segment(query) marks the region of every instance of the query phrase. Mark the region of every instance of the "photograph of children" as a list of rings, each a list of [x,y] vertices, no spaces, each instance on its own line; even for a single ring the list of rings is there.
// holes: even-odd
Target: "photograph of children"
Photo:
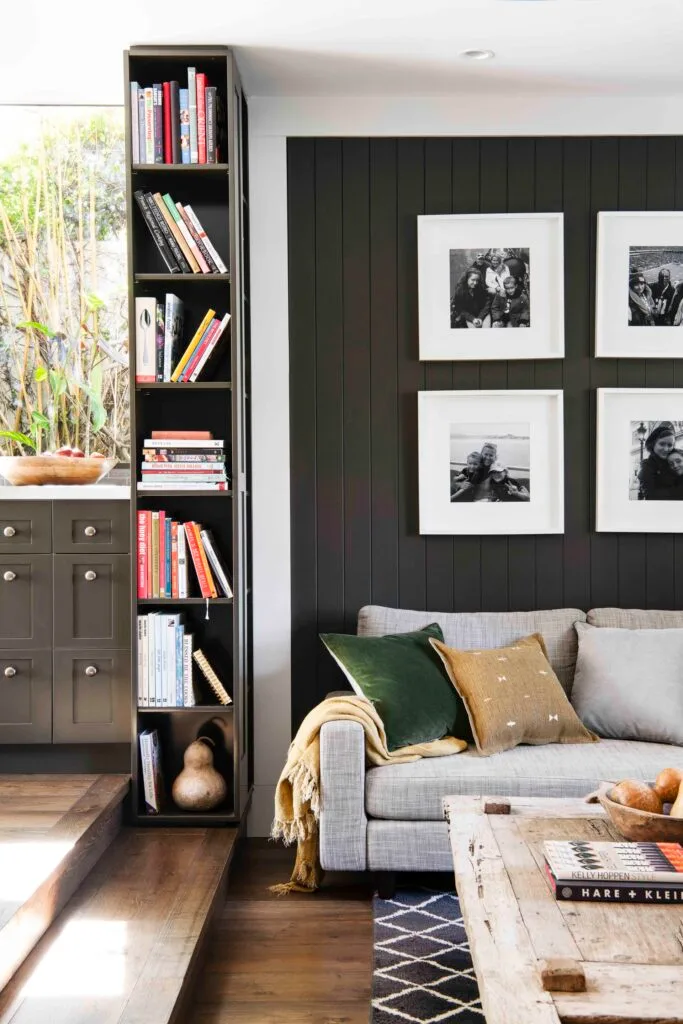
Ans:
[[[467,424],[458,423],[450,425],[450,502],[528,502],[530,498],[530,424]]]
[[[683,249],[647,246],[630,246],[629,251],[629,282],[628,325],[634,327],[677,326],[683,325]]]
[[[652,421],[642,420],[630,422],[630,433],[631,471],[629,485],[629,500],[683,500],[683,421]]]
[[[473,249],[450,249],[450,321],[452,329],[481,328],[528,328],[530,324],[530,268],[528,248],[491,248],[485,251]]]

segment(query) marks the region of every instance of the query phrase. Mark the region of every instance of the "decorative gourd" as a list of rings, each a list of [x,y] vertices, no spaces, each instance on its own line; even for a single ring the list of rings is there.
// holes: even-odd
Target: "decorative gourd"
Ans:
[[[658,775],[655,781],[654,789],[664,803],[672,803],[676,801],[683,778],[683,772],[675,768],[664,768]]]
[[[678,793],[670,811],[670,817],[679,818],[683,819],[683,780],[679,787]]]
[[[663,805],[659,795],[644,782],[632,780],[623,780],[610,790],[608,796],[613,802],[652,813],[663,814]]]
[[[183,810],[200,812],[213,809],[225,799],[227,792],[227,785],[224,779],[214,767],[212,747],[216,744],[210,737],[204,736],[189,745],[184,754],[184,767],[173,783],[172,796],[176,805]]]

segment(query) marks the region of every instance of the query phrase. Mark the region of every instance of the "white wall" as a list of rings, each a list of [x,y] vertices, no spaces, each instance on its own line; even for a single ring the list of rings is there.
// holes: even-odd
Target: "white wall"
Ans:
[[[610,135],[675,134],[683,121],[683,100],[678,96],[638,99],[636,97],[509,95],[423,98],[371,97],[328,98],[250,97],[250,197],[252,314],[253,566],[255,792],[249,823],[250,835],[269,834],[274,788],[291,736],[289,444],[286,145],[287,136],[477,136]]]

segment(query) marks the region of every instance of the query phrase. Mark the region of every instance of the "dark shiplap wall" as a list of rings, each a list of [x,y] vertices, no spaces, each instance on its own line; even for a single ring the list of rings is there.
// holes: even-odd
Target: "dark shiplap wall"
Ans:
[[[594,533],[595,387],[683,387],[683,360],[593,360],[593,334],[596,215],[599,210],[683,209],[683,138],[428,139],[288,140],[292,566],[292,696],[294,725],[329,690],[346,684],[317,638],[321,631],[354,631],[358,608],[367,602],[434,611],[610,606],[682,608],[683,604],[683,536]],[[564,211],[566,358],[553,361],[419,363],[418,355],[416,215],[482,212]],[[566,504],[564,536],[510,537],[420,537],[417,528],[417,391],[424,389],[534,388],[563,387],[565,396],[565,462]]]

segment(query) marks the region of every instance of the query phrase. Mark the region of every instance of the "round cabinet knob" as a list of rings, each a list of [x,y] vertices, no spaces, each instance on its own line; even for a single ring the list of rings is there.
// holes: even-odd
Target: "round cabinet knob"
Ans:
[[[3,575],[3,579],[8,582],[10,582],[16,579],[16,575],[13,571],[7,570]]]
[[[10,538],[16,536],[16,530],[13,526],[7,525],[3,530],[3,534],[6,538]]]
[[[93,665],[90,665],[85,668],[85,675],[88,677],[92,677],[96,675],[98,671],[97,667]]]
[[[4,673],[5,677],[10,678],[14,677],[17,673],[16,667],[9,665],[4,669]]]
[[[85,580],[90,582],[96,580],[97,576],[96,572],[92,570],[87,570],[84,575]]]
[[[87,525],[84,530],[85,537],[94,537],[97,533],[97,529],[91,525]]]

